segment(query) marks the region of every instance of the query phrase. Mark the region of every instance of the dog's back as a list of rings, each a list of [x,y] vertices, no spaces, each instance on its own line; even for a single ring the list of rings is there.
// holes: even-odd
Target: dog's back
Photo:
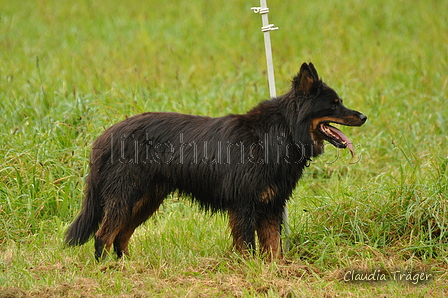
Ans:
[[[285,154],[281,151],[279,144],[288,142],[287,137],[272,139],[272,135],[286,136],[286,124],[280,116],[277,120],[267,114],[279,115],[275,111],[277,104],[273,101],[264,104],[264,106],[271,105],[271,112],[265,107],[260,111],[256,110],[242,115],[230,115],[217,118],[171,113],[145,113],[131,117],[111,127],[95,141],[91,154],[91,173],[95,172],[102,189],[112,189],[118,177],[125,173],[129,177],[124,181],[143,187],[138,193],[146,193],[147,189],[157,185],[171,192],[177,190],[194,198],[202,205],[213,210],[226,210],[236,197],[257,186],[265,185],[279,177],[275,168],[283,166],[278,157]]]

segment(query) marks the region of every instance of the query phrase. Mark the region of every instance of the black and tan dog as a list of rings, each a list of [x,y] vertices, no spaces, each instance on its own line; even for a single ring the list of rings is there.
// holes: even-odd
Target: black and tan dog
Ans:
[[[283,209],[309,160],[322,153],[325,140],[340,148],[348,147],[353,155],[353,147],[350,141],[341,131],[329,124],[334,123],[351,126],[361,126],[368,118],[359,112],[346,108],[335,91],[320,80],[313,64],[304,63],[292,83],[292,89],[283,96],[262,102],[245,114],[214,118],[165,112],[145,113],[131,117],[109,128],[95,141],[91,152],[90,167],[82,210],[66,233],[66,243],[71,246],[85,243],[94,233],[95,237],[95,254],[98,259],[113,246],[118,257],[128,253],[128,242],[135,229],[154,213],[167,195],[175,191],[193,199],[206,209],[214,211],[228,211],[235,249],[244,254],[255,249],[255,231],[258,237],[262,252],[276,258],[281,256],[280,238]]]

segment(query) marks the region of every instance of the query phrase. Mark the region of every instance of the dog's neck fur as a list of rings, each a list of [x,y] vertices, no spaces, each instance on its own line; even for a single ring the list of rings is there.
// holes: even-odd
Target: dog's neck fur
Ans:
[[[322,152],[315,152],[313,145],[314,143],[309,131],[311,124],[311,116],[305,112],[309,110],[303,105],[311,104],[311,100],[307,99],[303,100],[302,98],[298,99],[292,89],[291,91],[279,97],[264,101],[249,111],[246,115],[253,118],[259,123],[269,123],[271,127],[262,126],[257,129],[260,137],[265,133],[270,132],[285,134],[286,139],[293,144],[302,148],[300,155],[308,160],[320,154]],[[266,121],[269,117],[270,121]]]

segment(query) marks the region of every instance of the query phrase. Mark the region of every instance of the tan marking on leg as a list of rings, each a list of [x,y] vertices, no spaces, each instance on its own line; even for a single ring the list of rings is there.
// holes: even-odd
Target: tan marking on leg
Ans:
[[[282,258],[281,244],[280,237],[280,224],[278,221],[266,219],[260,219],[257,223],[256,227],[258,238],[260,243],[260,247],[261,253],[266,254],[269,260],[278,259]]]
[[[114,227],[113,230],[110,230],[109,223],[108,225],[107,218],[105,221],[104,219],[100,229],[96,232],[95,236],[99,238],[104,244],[103,252],[107,254],[109,254],[112,245],[116,237],[119,233],[123,227],[123,226],[118,227]]]

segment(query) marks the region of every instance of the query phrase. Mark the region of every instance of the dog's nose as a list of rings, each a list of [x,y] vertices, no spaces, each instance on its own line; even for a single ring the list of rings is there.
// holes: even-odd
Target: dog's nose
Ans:
[[[362,113],[359,117],[363,124],[364,123],[365,123],[367,119],[367,118],[368,117],[363,114]]]

